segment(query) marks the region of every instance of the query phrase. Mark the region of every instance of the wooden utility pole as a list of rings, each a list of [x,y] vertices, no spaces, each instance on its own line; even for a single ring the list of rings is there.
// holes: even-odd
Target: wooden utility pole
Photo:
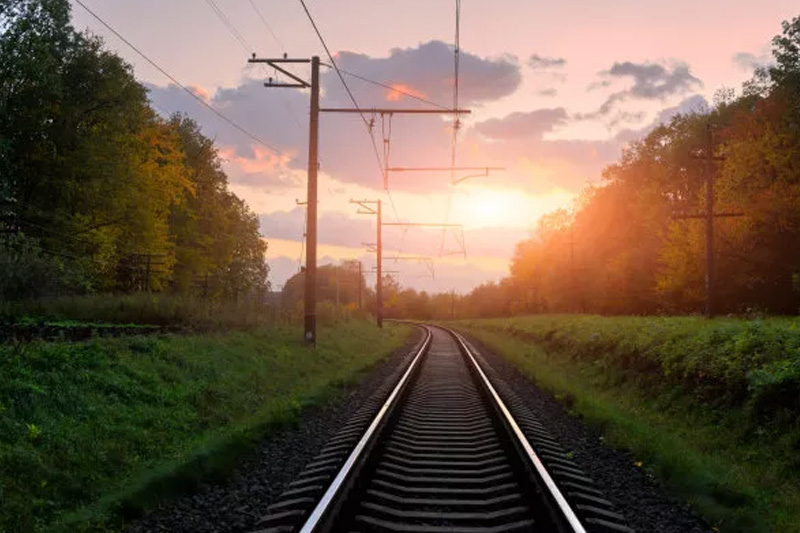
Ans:
[[[311,60],[311,88],[308,170],[307,203],[306,269],[304,303],[304,337],[308,343],[316,344],[316,304],[317,252],[317,212],[318,204],[317,200],[318,145],[319,109],[319,69],[320,61],[318,56],[313,56]]]
[[[279,58],[275,59],[259,59],[254,56],[247,61],[251,63],[265,63],[290,78],[293,82],[287,83],[276,82],[271,78],[263,85],[270,88],[291,88],[310,89],[310,107],[307,200],[305,288],[304,295],[304,339],[311,344],[316,344],[316,290],[317,268],[317,210],[318,206],[317,195],[318,152],[319,104],[319,73],[320,61],[318,55],[308,59]],[[283,64],[307,64],[311,63],[311,79],[310,83],[283,68]]]
[[[317,207],[318,137],[319,113],[335,113],[358,114],[366,121],[363,114],[368,113],[392,116],[394,114],[449,114],[456,115],[469,113],[471,111],[455,109],[427,110],[387,108],[319,108],[319,73],[320,61],[318,55],[308,59],[279,58],[275,59],[259,59],[254,56],[247,61],[251,63],[264,63],[287,76],[292,81],[288,83],[277,82],[271,78],[264,85],[270,88],[278,87],[285,88],[309,88],[311,93],[307,201],[306,259],[304,313],[305,340],[315,345],[316,338],[317,216]],[[307,64],[311,63],[311,83],[306,81],[281,66],[285,64]],[[379,325],[382,325],[382,319],[379,312]],[[381,283],[377,285],[379,292]],[[378,227],[380,232],[381,223]]]
[[[382,258],[383,254],[382,235],[382,200],[377,200],[377,222],[376,226],[377,236],[376,241],[377,247],[376,278],[376,317],[378,328],[383,328],[383,285]]]
[[[714,249],[714,219],[718,217],[740,217],[745,214],[738,212],[714,213],[714,184],[715,174],[712,161],[722,161],[724,157],[714,155],[712,124],[707,122],[706,129],[706,145],[703,154],[691,154],[695,158],[703,160],[703,173],[706,186],[705,211],[703,214],[674,215],[672,219],[690,219],[701,218],[705,220],[706,232],[706,262],[705,285],[706,296],[705,307],[705,314],[708,318],[712,318],[716,311],[716,295],[715,256]]]
[[[357,295],[358,293],[358,309],[361,310],[362,308],[362,281],[363,277],[362,270],[362,263],[359,259],[358,266],[358,276],[357,280],[358,290]]]

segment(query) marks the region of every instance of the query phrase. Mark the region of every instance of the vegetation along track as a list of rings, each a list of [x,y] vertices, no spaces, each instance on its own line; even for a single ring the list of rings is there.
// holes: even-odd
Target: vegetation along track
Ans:
[[[491,380],[467,342],[459,335],[443,328],[424,325],[426,336],[398,380],[375,394],[375,398],[343,428],[269,509],[269,513],[259,521],[260,532],[382,531],[462,533],[521,531],[552,532],[631,532],[622,517],[582,471],[569,458],[535,418],[498,377]]]

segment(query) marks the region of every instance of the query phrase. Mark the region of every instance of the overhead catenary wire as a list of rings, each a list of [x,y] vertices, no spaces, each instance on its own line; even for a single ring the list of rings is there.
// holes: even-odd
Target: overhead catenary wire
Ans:
[[[217,16],[240,43],[249,53],[254,51],[253,47],[250,44],[238,30],[223,11],[219,7],[214,0],[206,0],[206,3],[210,6]]]
[[[81,0],[74,1],[90,14],[95,19],[113,34],[152,66],[176,85],[213,113],[238,131],[259,144],[267,148],[276,154],[282,156],[286,155],[282,150],[266,142],[237,123],[215,108],[183,84],[119,33],[104,20],[92,10]]]
[[[212,9],[232,36],[236,39],[247,54],[253,53],[253,48],[243,36],[236,26],[231,20],[219,7],[213,0],[205,0]],[[299,130],[304,129],[285,96],[280,95],[284,106],[291,117],[294,123]],[[265,20],[251,0],[251,4],[270,32],[273,32]],[[263,64],[261,66],[266,76],[269,76],[269,72]]]
[[[446,105],[435,102],[423,97],[403,90],[383,82],[377,81],[355,73],[339,68],[340,72],[343,74],[374,85],[390,90],[394,92],[433,106],[442,109],[450,109]],[[332,65],[324,64],[332,69]]]
[[[251,6],[267,30],[279,46],[281,49],[285,51],[285,47],[281,40],[277,36],[268,22],[254,1],[255,0],[248,0]]]
[[[358,112],[367,129],[376,159],[378,166],[383,176],[384,168],[374,135],[372,129],[372,124],[365,116],[362,110],[358,104],[350,88],[347,84],[332,54],[304,0],[299,0],[318,38],[324,49],[329,60],[353,105]]]
[[[461,0],[455,0],[455,19],[454,52],[454,71],[453,94],[453,110],[458,109],[459,101],[460,52],[460,22]],[[445,225],[449,222],[452,206],[452,202],[453,190],[452,185],[455,181],[455,172],[457,152],[458,133],[460,128],[460,120],[457,114],[453,121],[453,131],[451,143],[451,172],[450,189],[447,198],[447,202],[445,212]],[[443,228],[440,246],[440,256],[444,254],[444,250],[446,234],[446,230]],[[462,243],[462,248],[466,256],[465,248]]]

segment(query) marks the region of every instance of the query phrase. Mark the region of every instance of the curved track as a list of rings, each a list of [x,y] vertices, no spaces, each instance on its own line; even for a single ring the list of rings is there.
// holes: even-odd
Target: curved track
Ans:
[[[521,424],[516,421],[502,398],[504,391],[493,385],[472,349],[459,335],[439,327],[423,326],[427,334],[408,365],[365,430],[363,416],[354,418],[363,428],[346,428],[332,442],[333,450],[324,450],[262,520],[263,532],[384,531],[439,533],[459,533],[535,531],[540,532],[631,531],[591,482],[541,432],[537,422],[526,416]],[[534,451],[537,441],[544,444],[544,458]],[[555,466],[554,476],[548,469],[548,462]]]

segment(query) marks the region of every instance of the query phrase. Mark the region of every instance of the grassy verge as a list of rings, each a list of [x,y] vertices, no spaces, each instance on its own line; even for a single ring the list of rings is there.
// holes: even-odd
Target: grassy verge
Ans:
[[[266,323],[286,323],[290,317],[281,310],[251,301],[236,302],[201,298],[194,296],[159,293],[135,293],[131,294],[101,294],[78,296],[68,296],[17,302],[0,302],[0,323],[40,324],[45,323],[54,325],[95,323],[114,324],[140,324],[170,326],[186,326],[206,330],[254,327]]]
[[[800,321],[793,319],[744,320],[720,319],[711,321],[692,317],[649,317],[534,316],[500,320],[465,320],[453,324],[511,362],[538,385],[550,391],[576,414],[603,430],[608,443],[631,450],[643,466],[720,529],[732,532],[796,532],[800,519]]]
[[[86,530],[104,527],[125,512],[146,505],[148,501],[196,482],[198,476],[225,472],[235,457],[255,439],[278,425],[293,422],[303,407],[323,401],[407,340],[411,328],[391,325],[382,331],[365,322],[351,322],[321,329],[316,351],[303,345],[298,328],[272,327],[243,332],[182,336],[122,337],[71,344],[38,342],[23,346],[0,346],[0,502],[0,531]]]

